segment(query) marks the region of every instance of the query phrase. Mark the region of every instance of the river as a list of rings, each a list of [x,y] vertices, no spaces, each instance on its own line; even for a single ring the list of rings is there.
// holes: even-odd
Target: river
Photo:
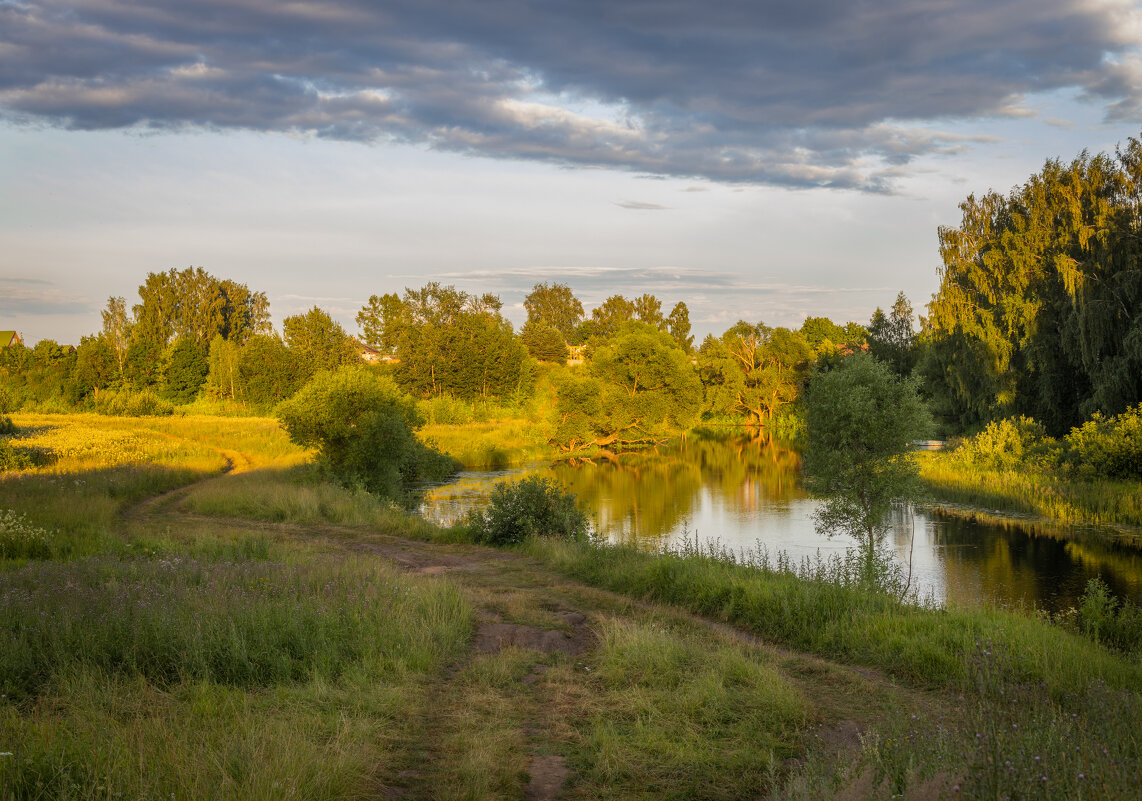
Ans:
[[[842,554],[855,543],[847,537],[825,537],[816,532],[811,515],[819,503],[801,488],[798,454],[781,444],[737,436],[722,436],[706,433],[654,448],[576,464],[530,465],[505,470],[465,471],[447,483],[426,489],[420,512],[436,522],[449,523],[463,517],[469,509],[485,505],[495,482],[541,472],[554,477],[575,494],[591,516],[595,529],[613,540],[654,546],[679,544],[683,537],[756,554],[764,552],[775,562],[779,552],[793,562]],[[895,511],[887,543],[901,564],[906,566],[913,535],[912,560],[913,583],[920,597],[936,604],[1021,606],[1057,611],[1076,605],[1090,577],[1101,576],[1116,595],[1142,603],[1142,538],[1107,530],[1049,525],[1007,517],[983,524],[927,508]]]

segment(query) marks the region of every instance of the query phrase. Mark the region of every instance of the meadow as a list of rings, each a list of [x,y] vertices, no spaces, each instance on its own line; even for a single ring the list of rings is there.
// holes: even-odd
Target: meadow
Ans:
[[[908,797],[1131,798],[1140,754],[1142,670],[1138,653],[1113,650],[1086,631],[1031,615],[988,609],[929,609],[864,584],[842,564],[746,564],[731,554],[689,549],[667,554],[587,542],[536,540],[506,551],[472,546],[463,527],[440,529],[366,493],[327,483],[308,452],[293,446],[271,418],[129,418],[16,414],[16,447],[36,449],[40,464],[0,476],[0,799],[351,799],[381,796],[419,799],[545,798],[535,777],[546,775],[563,798],[861,798]],[[477,424],[476,433],[512,438],[490,422]]]

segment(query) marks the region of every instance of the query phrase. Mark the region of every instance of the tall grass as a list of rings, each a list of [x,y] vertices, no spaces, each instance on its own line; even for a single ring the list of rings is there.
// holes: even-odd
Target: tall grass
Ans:
[[[575,756],[580,772],[579,780],[592,796],[607,797],[618,788],[650,798],[737,798],[762,795],[780,760],[794,756],[793,746],[808,716],[809,704],[760,653],[670,627],[608,618],[598,624],[599,643],[591,695],[581,699]]]
[[[204,515],[309,525],[330,524],[349,526],[367,526],[383,532],[428,540],[439,533],[437,527],[421,518],[410,516],[392,503],[365,492],[322,482],[314,465],[304,465],[287,469],[265,469],[214,479],[195,486],[182,503],[182,508]]]
[[[1116,657],[1091,642],[1033,619],[990,609],[933,609],[898,602],[889,594],[869,591],[858,583],[801,576],[794,572],[733,563],[716,555],[691,552],[654,554],[626,546],[533,540],[528,551],[558,569],[591,584],[649,600],[677,605],[693,612],[746,627],[760,636],[841,661],[876,667],[917,686],[959,688],[967,685],[969,676],[964,654],[970,653],[979,639],[999,643],[1012,654],[1008,679],[1013,682],[1042,682],[1054,698],[1081,691],[1092,681],[1102,681],[1113,687],[1142,691],[1142,666]]]
[[[265,562],[210,562],[175,557],[158,561],[99,557],[66,564],[34,563],[0,577],[0,693],[16,700],[40,694],[61,679],[82,671],[143,678],[162,687],[191,680],[253,688],[309,679],[334,681],[353,667],[376,676],[406,670],[427,672],[457,649],[467,635],[470,622],[457,590],[442,584],[418,586],[386,569],[344,558],[334,560],[312,556],[302,565]]]
[[[37,563],[0,575],[0,752],[0,800],[28,799],[165,798],[322,799],[371,797],[382,793],[384,776],[392,777],[406,717],[423,702],[423,684],[464,650],[471,628],[471,612],[452,584],[401,576],[389,569],[354,559],[310,556],[304,563],[207,561],[198,559],[130,560],[102,556],[69,564]]]

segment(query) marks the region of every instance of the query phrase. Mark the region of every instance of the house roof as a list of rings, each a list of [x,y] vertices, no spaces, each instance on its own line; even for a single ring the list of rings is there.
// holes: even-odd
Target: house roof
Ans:
[[[0,347],[7,347],[21,342],[22,341],[17,332],[13,330],[7,331],[0,331]]]

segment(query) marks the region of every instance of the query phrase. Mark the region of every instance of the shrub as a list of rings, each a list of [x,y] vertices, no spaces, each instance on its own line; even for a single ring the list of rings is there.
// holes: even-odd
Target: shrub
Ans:
[[[990,422],[984,430],[964,441],[954,453],[959,461],[990,469],[1014,469],[1020,464],[1032,462],[1047,465],[1057,460],[1056,441],[1047,436],[1042,425],[1031,418],[1021,416]]]
[[[149,390],[134,392],[127,390],[118,391],[104,390],[95,397],[95,411],[102,415],[135,417],[146,416],[165,416],[173,414],[174,406],[169,402],[159,397],[153,392]]]
[[[1142,403],[1118,415],[1107,418],[1097,412],[1083,425],[1072,430],[1065,439],[1068,447],[1067,461],[1078,470],[1112,478],[1133,479],[1142,478]]]
[[[333,477],[346,486],[359,485],[376,494],[393,495],[398,491],[400,482],[431,478],[442,478],[456,469],[453,460],[428,448],[417,440],[413,432],[423,424],[413,400],[399,389],[390,377],[359,367],[345,367],[334,373],[319,373],[291,398],[278,406],[278,418],[293,442],[304,447],[318,447],[320,461]]]
[[[490,505],[486,511],[474,510],[469,513],[468,522],[476,542],[500,546],[520,543],[533,535],[572,540],[585,539],[588,529],[588,518],[575,504],[575,495],[565,492],[554,480],[538,476],[532,476],[516,482],[503,482],[495,486],[491,494]]]
[[[10,418],[0,412],[0,436],[8,436],[16,433],[16,427]]]

